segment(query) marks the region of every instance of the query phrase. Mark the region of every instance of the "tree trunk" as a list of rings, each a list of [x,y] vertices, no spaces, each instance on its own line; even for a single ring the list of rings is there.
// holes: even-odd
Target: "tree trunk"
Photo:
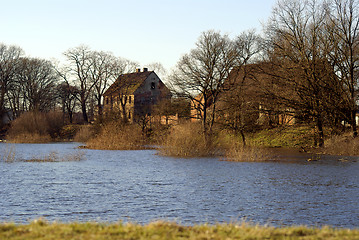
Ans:
[[[324,138],[323,123],[320,117],[317,117],[317,122],[318,138],[318,143],[319,147],[323,147],[324,145]]]
[[[84,102],[81,103],[82,107],[82,111],[84,122],[88,123],[88,118],[87,114],[86,105]]]
[[[101,99],[98,99],[97,102],[98,114],[101,118],[103,112],[102,109]]]
[[[243,129],[241,129],[240,132],[242,138],[242,142],[244,147],[246,146],[246,141]]]
[[[355,110],[351,112],[351,120],[352,124],[350,125],[352,125],[353,137],[356,138],[358,134],[357,130],[356,117],[356,110]]]
[[[74,123],[73,122],[73,112],[72,111],[68,111],[69,119],[70,124]]]
[[[122,118],[123,123],[127,123],[128,121],[128,119],[126,111],[126,102],[128,101],[123,102],[123,101],[121,98],[120,105],[121,103]]]
[[[206,136],[208,131],[207,126],[207,102],[205,98],[203,106],[203,122],[202,120],[203,127],[203,131],[205,136]]]

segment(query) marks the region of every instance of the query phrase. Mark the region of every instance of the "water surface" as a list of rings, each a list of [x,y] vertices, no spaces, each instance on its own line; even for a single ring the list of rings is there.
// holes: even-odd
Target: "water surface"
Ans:
[[[79,150],[76,143],[58,143],[54,144],[18,144],[14,145],[0,144],[0,154],[11,148],[18,160],[40,158],[56,151],[59,156],[78,153],[82,151],[86,158],[82,161],[60,162],[27,162],[21,161],[10,163],[0,162],[0,222],[9,221],[25,223],[36,218],[43,217],[50,221],[102,221],[115,222],[120,220],[144,223],[160,219],[191,225],[204,222],[217,223],[245,220],[260,224],[268,224],[276,226],[302,224],[312,226],[330,225],[336,227],[354,228],[359,226],[359,163],[355,161],[324,160],[313,162],[302,161],[253,163],[223,162],[216,158],[182,159],[158,156],[155,150],[124,151]],[[295,156],[296,161],[301,157]]]

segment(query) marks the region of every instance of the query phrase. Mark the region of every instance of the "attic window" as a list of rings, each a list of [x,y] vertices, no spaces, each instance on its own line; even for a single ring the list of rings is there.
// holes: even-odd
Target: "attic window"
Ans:
[[[151,89],[155,89],[155,82],[151,82]]]

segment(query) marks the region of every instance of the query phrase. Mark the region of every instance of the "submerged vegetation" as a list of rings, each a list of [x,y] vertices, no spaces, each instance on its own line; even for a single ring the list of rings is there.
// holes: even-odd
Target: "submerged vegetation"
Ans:
[[[59,155],[59,153],[55,151],[53,151],[48,154],[47,154],[40,156],[33,156],[28,159],[27,159],[16,157],[16,150],[14,146],[10,144],[6,146],[0,154],[0,162],[12,163],[17,162],[65,162],[76,161],[80,161],[85,159],[85,154],[83,151],[79,150],[73,153],[63,155]]]
[[[299,125],[279,126],[270,128],[266,127],[246,132],[240,134],[227,129],[216,123],[210,133],[204,133],[203,125],[198,122],[186,121],[176,125],[162,125],[153,121],[144,128],[135,123],[124,123],[119,120],[113,119],[105,121],[98,121],[92,124],[82,125],[62,125],[58,120],[59,116],[55,113],[47,113],[27,112],[13,122],[7,136],[8,141],[12,143],[45,143],[55,141],[73,141],[86,143],[86,148],[109,150],[133,150],[144,149],[154,145],[159,146],[158,151],[162,155],[185,158],[219,156],[222,160],[235,161],[262,161],[273,160],[273,151],[269,149],[281,147],[297,149],[303,151],[335,155],[359,155],[359,140],[346,133],[329,135],[326,140],[326,145],[321,148],[313,148],[313,130],[311,126],[303,124]],[[64,161],[73,157],[67,157],[61,159],[53,153],[48,156],[34,158],[30,161]],[[6,152],[2,153],[2,161],[13,162],[15,158],[14,150],[7,148]],[[242,134],[246,135],[244,143]],[[81,159],[77,155],[74,159]]]
[[[246,223],[207,225],[182,226],[175,223],[165,222],[158,221],[144,225],[129,223],[118,223],[114,224],[98,223],[49,223],[43,220],[36,220],[26,225],[17,225],[13,223],[4,223],[0,224],[0,239],[21,239],[25,240],[30,239],[128,239],[164,239],[168,240],[173,239],[232,239],[359,239],[359,230],[355,229],[336,229],[328,227],[316,228],[311,228],[302,226],[284,227],[278,228],[266,226],[251,225]]]

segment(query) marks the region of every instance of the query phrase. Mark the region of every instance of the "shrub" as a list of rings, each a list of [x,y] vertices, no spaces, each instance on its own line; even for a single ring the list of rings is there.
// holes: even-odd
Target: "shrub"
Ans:
[[[118,150],[130,150],[139,149],[143,148],[144,140],[141,129],[138,125],[130,124],[121,124],[120,122],[112,121],[114,122],[107,123],[101,128],[100,133],[86,142],[86,147],[93,149]]]
[[[63,116],[64,115],[60,112],[53,111],[45,114],[46,122],[47,120],[47,125],[48,127],[47,132],[51,137],[53,139],[60,137],[61,131],[64,125]]]
[[[335,135],[326,140],[323,148],[319,150],[320,152],[325,154],[340,155],[355,156],[359,156],[359,139],[358,137],[354,138],[352,137],[351,133],[344,133],[346,134],[339,135]]]
[[[94,135],[93,130],[91,125],[83,125],[79,127],[79,128],[76,132],[75,136],[74,137],[74,141],[79,142],[86,142],[91,139]]]
[[[12,122],[7,139],[12,142],[21,143],[39,143],[48,142],[58,137],[59,137],[61,129],[63,125],[62,118],[60,113],[53,112],[45,113],[35,111],[33,112],[27,112],[22,114],[22,115]]]
[[[60,131],[60,138],[62,139],[73,140],[80,129],[80,126],[78,125],[64,125]]]
[[[205,138],[201,125],[196,123],[187,123],[175,126],[171,130],[171,131],[167,137],[164,141],[163,146],[160,150],[160,154],[169,156],[182,157],[201,157],[217,155],[218,153],[218,145],[217,140],[215,135],[208,136]]]

